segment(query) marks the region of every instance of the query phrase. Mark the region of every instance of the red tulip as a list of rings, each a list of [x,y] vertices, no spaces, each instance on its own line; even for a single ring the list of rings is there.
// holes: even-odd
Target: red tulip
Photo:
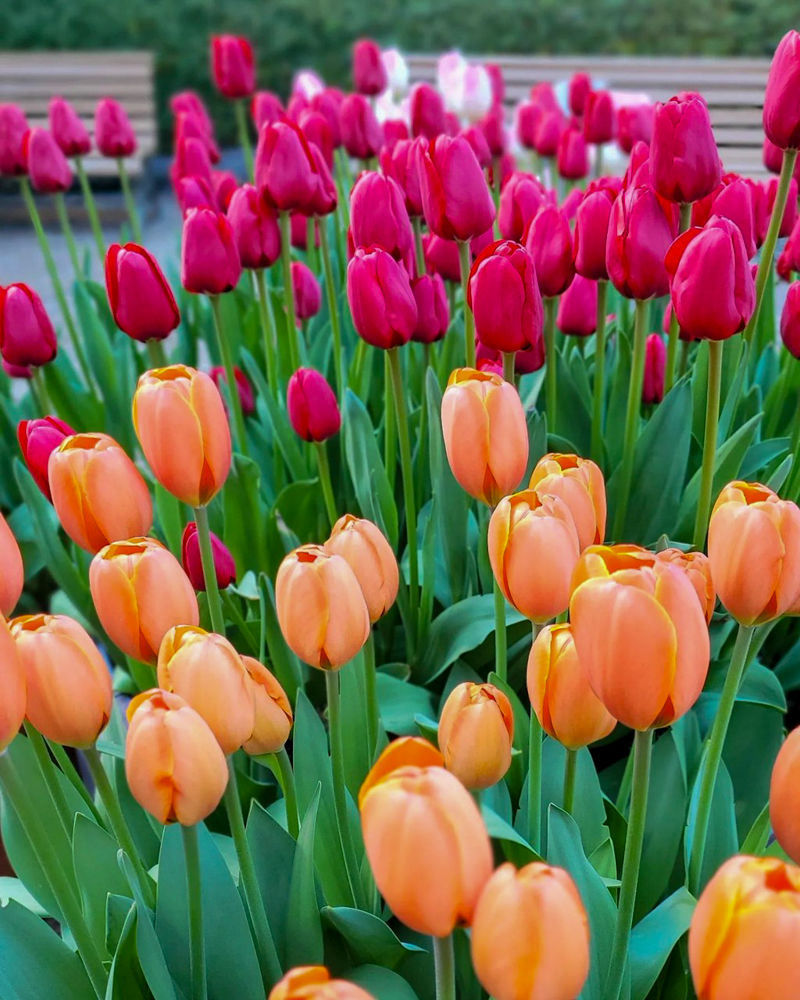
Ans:
[[[426,265],[429,271],[440,275],[444,280],[459,283],[461,278],[459,254],[457,245],[454,241],[441,238],[433,234],[428,234],[422,238]],[[484,233],[470,242],[470,256],[472,262],[484,248],[493,242],[493,230],[489,229]]]
[[[18,425],[17,432],[20,449],[27,468],[41,491],[48,500],[52,502],[48,476],[48,466],[50,455],[61,444],[64,439],[77,433],[72,427],[55,416],[46,416],[32,420],[22,420]]]
[[[202,98],[195,91],[187,90],[173,94],[170,100],[170,108],[174,116],[185,114],[198,120],[206,135],[213,138],[214,132],[213,122]]]
[[[560,206],[562,212],[567,220],[570,224],[574,221],[577,211],[585,196],[584,191],[578,187],[574,187],[566,196],[563,200]]]
[[[235,287],[241,274],[242,267],[233,230],[226,216],[212,209],[195,208],[189,210],[184,221],[181,254],[181,282],[187,291],[212,295],[224,293]]]
[[[659,403],[663,398],[667,350],[663,337],[656,332],[648,336],[646,340],[645,366],[642,393],[642,403],[647,404]]]
[[[653,129],[654,106],[646,104],[619,107],[617,111],[617,141],[622,151],[629,154],[637,142],[643,142],[649,146],[651,141]]]
[[[620,293],[628,298],[646,299],[666,294],[669,288],[669,280],[664,264],[664,258],[675,236],[673,220],[668,218],[658,197],[649,185],[636,185],[628,188],[614,202],[609,223],[606,247],[606,264],[610,280]]]
[[[256,129],[260,133],[263,126],[283,120],[285,116],[285,110],[279,96],[270,91],[257,91],[252,98],[250,109],[252,119]]]
[[[405,122],[401,119],[388,119],[383,124],[383,132],[384,142],[381,154],[385,151],[391,152],[398,142],[408,140],[410,136],[408,128]]]
[[[352,68],[354,87],[359,94],[370,96],[376,96],[384,92],[388,86],[388,75],[384,65],[380,48],[376,43],[368,39],[361,39],[353,45],[352,62]]]
[[[747,181],[735,174],[724,174],[720,184],[710,195],[694,204],[692,214],[692,225],[703,227],[711,216],[715,215],[729,219],[737,225],[742,234],[748,258],[752,258],[756,251],[755,225],[752,190]]]
[[[313,144],[309,146],[317,176],[317,187],[310,201],[305,207],[305,213],[314,216],[327,216],[336,210],[338,198],[337,188],[322,152],[317,145]]]
[[[485,248],[477,258],[471,269],[467,293],[468,303],[474,314],[476,334],[479,340],[491,349],[507,353],[525,349],[542,337],[543,325],[543,308],[532,256],[521,244],[510,241],[498,241]]]
[[[545,203],[530,222],[525,238],[525,245],[533,259],[540,290],[543,297],[554,297],[566,290],[573,278],[574,274],[572,239],[569,223],[559,208]]]
[[[184,571],[196,591],[205,591],[206,587],[201,557],[197,526],[196,522],[189,522],[186,526],[182,537],[181,558]],[[236,581],[236,568],[235,561],[229,549],[213,532],[209,532],[217,586],[221,591]]]
[[[521,145],[525,148],[531,150],[535,149],[535,137],[539,121],[543,112],[541,106],[530,102],[522,102],[517,106],[516,117],[516,125],[517,137]]]
[[[212,178],[212,168],[207,145],[204,139],[196,136],[182,136],[176,145],[174,157],[170,170],[174,184],[182,178],[191,176],[204,180],[213,191]]]
[[[298,124],[308,143],[316,146],[321,153],[328,168],[332,170],[334,148],[332,135],[326,117],[318,112],[309,109],[301,113]]]
[[[662,197],[674,202],[691,203],[707,196],[719,185],[721,176],[720,157],[712,130],[707,106],[701,98],[691,96],[684,100],[674,97],[667,102],[656,106],[650,150],[650,172],[652,185]]]
[[[587,74],[583,72],[576,72],[569,81],[568,92],[568,102],[570,110],[574,116],[580,117],[584,114],[587,101],[592,91],[592,84],[591,77]]]
[[[243,269],[259,269],[270,267],[279,258],[281,250],[281,241],[279,225],[275,212],[260,199],[256,190],[252,185],[246,184],[233,193],[228,209],[227,217],[232,229]]]
[[[311,202],[317,192],[319,176],[316,164],[308,143],[297,125],[287,121],[279,121],[263,128],[260,133],[255,160],[255,176],[258,192],[268,205],[281,211],[301,211]]]
[[[414,239],[402,189],[392,178],[373,171],[366,171],[361,174],[351,192],[350,216],[353,241],[356,246],[366,246],[377,245],[399,260],[407,261],[413,252]]]
[[[791,29],[782,39],[775,52],[772,62],[766,87],[763,111],[763,125],[766,136],[773,144],[781,149],[792,148],[800,148],[800,104],[797,99],[800,88],[800,32]]]
[[[380,247],[358,247],[347,268],[347,294],[356,332],[368,343],[378,348],[389,349],[407,343],[417,326],[417,308],[406,269]]]
[[[473,125],[459,131],[458,135],[465,139],[469,144],[472,149],[479,164],[484,171],[492,166],[492,153],[485,134],[480,125]]]
[[[569,127],[563,131],[559,140],[557,152],[557,171],[562,178],[573,180],[584,178],[589,172],[589,161],[585,138],[580,130],[575,127]]]
[[[233,195],[238,188],[238,182],[236,177],[231,171],[221,170],[212,170],[212,188],[216,201],[216,206],[222,213],[227,213]]]
[[[321,307],[321,288],[314,274],[306,264],[300,261],[294,261],[291,265],[291,270],[295,304],[296,316],[299,321],[309,319],[318,314]]]
[[[249,97],[255,91],[255,65],[252,47],[247,39],[231,35],[212,36],[211,43],[211,58],[213,81],[218,91],[226,98],[233,99]]]
[[[505,116],[502,104],[494,104],[478,125],[484,136],[490,152],[493,158],[501,157],[505,153],[507,144],[505,129]]]
[[[343,101],[340,111],[340,123],[342,142],[348,154],[357,159],[366,160],[378,155],[383,143],[383,137],[381,127],[368,100],[360,94],[351,94]]]
[[[163,340],[180,324],[180,313],[173,293],[155,257],[142,247],[134,243],[127,243],[124,247],[117,244],[110,246],[107,252],[105,266],[106,289],[110,307],[116,324],[124,333],[136,340],[143,342],[152,339]]]
[[[505,98],[505,84],[503,72],[501,66],[495,63],[485,63],[484,68],[490,80],[492,92],[493,105],[502,105]]]
[[[213,134],[205,120],[195,112],[185,111],[176,114],[174,124],[174,148],[177,150],[181,143],[189,138],[201,141],[205,149],[210,163],[218,163],[221,155]],[[184,175],[193,171],[183,171]]]
[[[112,158],[123,158],[131,156],[137,151],[137,141],[132,126],[125,110],[119,103],[106,97],[98,102],[95,113],[94,134],[96,146],[102,155]]]
[[[29,366],[21,366],[9,364],[4,358],[0,358],[0,365],[7,376],[12,379],[18,379],[29,380],[33,378],[34,373],[34,369]]]
[[[57,338],[51,322],[38,295],[27,284],[17,283],[0,289],[0,352],[4,360],[12,365],[24,367],[44,365],[54,359],[57,353]]]
[[[780,332],[783,343],[793,357],[800,359],[800,281],[795,281],[789,288],[781,315]]]
[[[0,175],[9,176],[20,176],[26,174],[26,162],[23,152],[23,138],[29,130],[29,125],[22,109],[13,104],[0,104]]]
[[[328,123],[334,147],[338,148],[341,144],[340,113],[341,100],[338,91],[329,88],[313,96],[310,103],[310,108],[324,116]]]
[[[245,374],[238,366],[234,366],[234,378],[243,414],[248,417],[255,412],[255,401],[253,387]],[[221,366],[216,366],[210,369],[209,374],[222,395],[227,410],[227,404],[222,393],[222,385],[227,386],[227,373],[225,368]]]
[[[592,92],[588,95],[584,111],[584,134],[587,142],[595,144],[604,144],[612,141],[614,137],[616,128],[616,113],[610,92],[603,90]]]
[[[560,108],[553,110],[545,110],[539,119],[535,136],[535,148],[538,155],[542,157],[553,157],[557,155],[559,141],[566,124]]]
[[[411,134],[415,137],[423,136],[428,139],[432,139],[446,131],[446,123],[444,102],[439,92],[433,87],[426,83],[420,83],[412,91],[410,101]]]
[[[310,102],[303,92],[295,91],[291,96],[287,105],[286,112],[286,119],[298,124],[301,116],[305,111],[310,110]]]
[[[412,340],[426,344],[433,343],[443,338],[448,329],[450,319],[448,302],[443,280],[439,274],[430,275],[423,274],[411,281],[412,290],[417,308],[417,323],[412,336]]]
[[[48,112],[50,131],[62,152],[68,157],[77,156],[83,156],[89,153],[92,147],[91,138],[88,131],[72,105],[61,97],[54,97],[50,100]]]
[[[421,138],[416,140],[399,140],[391,150],[384,149],[381,153],[381,169],[386,176],[391,178],[398,184],[404,195],[406,209],[409,216],[423,216],[423,210],[420,186],[420,166],[418,148],[425,145],[427,140]]]
[[[301,368],[292,375],[287,386],[287,409],[291,424],[298,436],[307,441],[321,442],[338,433],[341,423],[339,407],[333,390],[323,375],[313,369]]]
[[[597,309],[597,282],[576,274],[571,284],[560,298],[556,321],[557,326],[564,335],[587,337],[596,331]]]
[[[592,280],[608,280],[608,273],[606,263],[606,246],[614,196],[608,190],[598,189],[586,195],[582,200],[576,211],[574,237],[574,263],[577,274]]]
[[[32,128],[23,137],[23,154],[32,187],[39,193],[57,193],[67,191],[72,185],[72,172],[64,155],[51,133],[41,128]]]
[[[420,179],[423,205],[426,222],[433,233],[446,239],[468,241],[490,229],[495,219],[495,207],[480,166],[468,142],[461,137],[453,138],[439,136],[431,142],[427,150],[419,149],[421,166]]]
[[[790,182],[787,200],[779,232],[779,237],[788,237],[792,230],[798,217],[798,183],[793,177]],[[768,221],[772,212],[780,179],[772,177],[766,184],[766,200],[765,209]]]
[[[520,172],[513,174],[501,192],[499,205],[498,222],[501,235],[504,239],[520,241],[523,237],[529,222],[544,203],[551,200],[551,195],[537,177],[530,174]]]
[[[217,199],[213,189],[213,184],[202,178],[191,176],[176,179],[175,184],[176,199],[180,207],[182,216],[185,217],[190,209],[199,208],[206,208],[218,211]]]

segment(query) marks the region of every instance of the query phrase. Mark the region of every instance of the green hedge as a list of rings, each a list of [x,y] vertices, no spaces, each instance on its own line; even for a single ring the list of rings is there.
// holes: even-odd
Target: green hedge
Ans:
[[[316,67],[331,83],[347,85],[350,43],[363,34],[410,51],[438,51],[457,46],[465,51],[643,53],[729,55],[768,55],[784,32],[797,24],[797,0],[537,0],[493,0],[489,4],[468,0],[175,0],[27,0],[5,22],[0,49],[151,48],[157,54],[157,85],[163,142],[169,144],[169,123],[165,100],[172,91],[192,86],[212,101],[222,142],[233,140],[233,127],[214,98],[208,79],[208,35],[223,31],[246,34],[254,41],[259,62],[259,84],[285,93],[294,69],[304,65]]]

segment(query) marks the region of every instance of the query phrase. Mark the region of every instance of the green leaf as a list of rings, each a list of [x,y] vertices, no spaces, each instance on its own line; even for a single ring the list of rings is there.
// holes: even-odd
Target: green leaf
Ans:
[[[343,428],[346,457],[351,479],[362,515],[377,524],[387,537],[396,551],[398,543],[398,512],[377,442],[375,429],[364,404],[349,388],[345,395],[343,419]]]
[[[135,899],[138,918],[136,924],[136,943],[142,971],[155,1000],[177,1000],[174,986],[159,939],[153,926],[151,911],[146,906],[142,898],[131,860],[121,851],[119,857],[120,866],[127,878]]]
[[[514,828],[492,809],[485,804],[481,806],[481,813],[488,833],[491,839],[500,841],[507,859],[518,867],[522,867],[529,863],[542,860],[540,856],[522,836]]]
[[[117,857],[119,848],[116,841],[93,821],[79,812],[75,817],[73,837],[73,861],[76,879],[81,898],[84,915],[93,937],[101,949],[105,946],[107,901],[109,894],[125,895],[129,894],[129,887],[118,866]]]
[[[105,1000],[149,1000],[152,996],[141,968],[137,947],[137,934],[138,912],[135,904],[129,907],[111,966]]]
[[[247,822],[247,835],[253,857],[254,865],[271,930],[282,966],[287,969],[286,952],[289,929],[288,919],[289,895],[295,852],[295,841],[277,821],[257,802],[253,801]]]
[[[529,735],[530,715],[517,694],[506,681],[503,680],[492,670],[487,679],[506,694],[512,707],[514,722],[513,749],[520,752],[512,757],[511,765],[504,780],[517,800],[523,792],[525,777],[528,771],[529,749]]]
[[[377,691],[381,721],[386,731],[396,735],[415,735],[417,731],[415,715],[431,716],[435,712],[431,692],[408,681],[402,681],[382,671],[377,671]]]
[[[376,965],[364,965],[346,972],[344,978],[363,988],[377,1000],[417,1000],[417,995],[407,981],[395,972]]]
[[[770,803],[767,801],[744,840],[740,849],[739,854],[758,856],[763,854],[767,846],[771,831]]]
[[[402,942],[385,922],[378,917],[364,911],[347,907],[326,907],[321,911],[323,920],[340,934],[346,943],[354,961],[360,964],[374,965],[393,970],[411,953],[425,951],[418,946]]]
[[[5,906],[8,902],[13,900],[40,917],[46,917],[47,913],[39,904],[25,887],[19,878],[8,876],[0,876],[0,907]]]
[[[267,562],[264,547],[264,523],[266,519],[266,508],[261,499],[259,488],[261,473],[257,464],[251,459],[234,453],[229,475],[222,495],[224,514],[224,539],[236,562],[237,575],[241,576],[247,570],[256,571]]]
[[[590,751],[584,747],[578,754],[574,808],[572,816],[580,831],[583,848],[587,858],[608,839],[609,833],[605,822],[606,816],[600,784]],[[566,749],[557,741],[545,735],[542,750],[542,808],[546,809],[550,802],[560,805],[563,801],[563,788],[566,758]]]
[[[575,380],[561,352],[557,352],[557,369],[558,391],[556,400],[557,408],[557,427],[559,435],[564,436],[574,443],[579,454],[588,456],[591,445],[591,399],[587,400]]]
[[[632,932],[630,944],[631,984],[631,1000],[644,1000],[658,977],[672,950],[689,927],[697,901],[685,887],[681,887],[635,925]]]
[[[315,793],[303,817],[294,857],[289,893],[287,920],[290,931],[286,944],[287,962],[288,967],[323,964],[324,952],[321,918],[317,901],[314,856],[316,822],[322,787],[318,781]]]
[[[262,373],[260,366],[247,350],[243,350],[241,354],[242,363],[248,375],[256,385],[259,399],[267,408],[277,445],[293,480],[302,480],[308,477],[308,464],[303,454],[300,442],[293,430],[285,413],[276,401]]]
[[[168,548],[176,558],[181,559],[182,537],[186,521],[181,503],[159,483],[155,482],[155,491],[156,510],[159,524]]]
[[[623,439],[631,366],[631,350],[629,338],[618,324],[615,339],[616,350],[612,360],[611,369],[610,391],[605,423],[605,441],[608,458],[608,469],[615,468],[622,459]],[[610,340],[611,329],[606,333]]]
[[[724,761],[721,761],[712,799],[711,812],[706,839],[699,885],[694,887],[698,894],[713,875],[726,860],[737,853],[739,843],[735,816],[733,787],[728,770]],[[694,841],[698,795],[704,769],[707,765],[707,744],[696,778],[690,803],[685,841],[685,854],[688,864]]]
[[[363,650],[340,673],[342,725],[342,737],[346,784],[355,799],[373,761],[367,737],[367,710],[365,674],[367,667]]]

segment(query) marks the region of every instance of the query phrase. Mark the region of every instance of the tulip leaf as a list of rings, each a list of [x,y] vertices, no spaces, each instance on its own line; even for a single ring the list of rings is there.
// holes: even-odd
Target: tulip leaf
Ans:
[[[222,494],[224,517],[224,540],[235,560],[237,577],[249,570],[256,571],[267,562],[264,547],[264,533],[263,526],[266,519],[266,509],[259,491],[261,473],[254,460],[235,453],[232,458],[231,469]]]
[[[496,812],[484,803],[481,808],[481,813],[488,833],[491,839],[500,841],[506,858],[518,867],[522,867],[529,863],[542,860],[541,856],[536,852],[520,833]]]
[[[118,858],[121,869],[125,874],[134,896],[138,918],[136,924],[136,942],[142,970],[154,1000],[177,1000],[174,984],[170,974],[162,947],[153,925],[151,912],[143,901],[136,876],[130,859],[124,852],[120,851]]]
[[[789,451],[791,442],[787,436],[777,438],[769,438],[755,443],[748,450],[743,460],[738,474],[740,478],[747,480],[755,479],[776,459]]]
[[[241,356],[245,371],[256,386],[259,405],[263,403],[268,412],[277,445],[293,480],[302,480],[308,477],[308,464],[303,455],[300,442],[294,432],[285,412],[277,402],[262,373],[260,366],[247,350],[243,350]]]
[[[321,911],[324,922],[341,934],[355,962],[374,965],[394,970],[410,953],[424,952],[423,948],[413,944],[402,942],[386,923],[378,917],[361,910],[345,907],[326,907]]]
[[[289,894],[296,846],[293,838],[259,803],[253,801],[247,823],[247,835],[253,857],[254,865],[271,930],[282,966],[287,969],[286,952],[289,929],[288,918]]]
[[[556,428],[548,428],[549,432],[557,429],[558,434],[573,441],[579,455],[588,455],[591,447],[591,398],[584,395],[572,375],[562,353],[557,352],[557,382],[558,386],[556,424]]]
[[[367,730],[366,669],[373,669],[367,666],[363,650],[353,658],[345,670],[340,671],[342,725],[342,733],[346,783],[355,799],[372,762],[372,748],[368,746]]]
[[[295,848],[289,891],[287,914],[287,924],[291,931],[286,940],[286,961],[288,967],[323,964],[324,958],[323,936],[319,906],[317,900],[315,865],[314,860],[316,823],[322,788],[319,781],[313,796],[302,819],[299,837]]]
[[[105,428],[105,413],[103,405],[85,385],[78,375],[68,352],[62,350],[53,361],[40,369],[43,374],[48,397],[57,415],[77,431]]]
[[[376,1000],[417,1000],[417,996],[413,989],[408,982],[395,972],[377,965],[367,964],[351,970],[344,974],[343,978],[363,988]]]
[[[377,524],[387,537],[396,551],[398,543],[398,513],[393,494],[376,439],[376,433],[364,403],[349,388],[345,395],[343,419],[343,428],[346,457],[351,479],[362,515]]]
[[[415,715],[431,716],[434,712],[433,699],[431,693],[425,689],[407,681],[402,681],[381,671],[377,671],[377,690],[381,721],[385,730],[393,735],[415,735],[417,731]]]
[[[767,480],[766,485],[776,493],[780,493],[781,489],[786,481],[790,472],[798,460],[794,455],[790,454],[785,456],[773,471]]]
[[[572,816],[578,826],[584,851],[588,858],[609,838],[609,832],[606,826],[606,815],[599,781],[591,754],[587,748],[578,751],[578,757],[574,806]],[[545,735],[542,748],[542,808],[546,809],[549,803],[562,804],[566,754],[565,748],[556,740]]]
[[[723,753],[723,759],[730,775],[733,786],[737,829],[737,844],[753,824],[770,792],[770,782],[774,763],[783,741],[784,719],[783,712],[773,707],[737,701],[732,716]]]
[[[630,944],[631,984],[631,1000],[644,1000],[664,967],[674,947],[689,927],[697,901],[685,887],[681,887],[635,925],[632,932]]]
[[[724,402],[719,418],[717,440],[718,445],[727,439],[738,409],[738,405],[747,372],[747,365],[749,350],[749,345],[740,338],[733,338],[740,343],[741,353],[728,389],[723,391],[722,397]],[[724,385],[726,372],[725,363],[736,356],[736,352],[727,347],[723,347],[723,383]]]
[[[727,859],[737,853],[739,840],[737,831],[732,781],[724,760],[721,760],[713,795],[710,817],[706,839],[699,885],[690,887],[698,894],[712,876]],[[707,765],[707,743],[696,777],[690,802],[685,840],[685,865],[691,857],[695,830],[698,795],[704,769]]]
[[[622,458],[623,440],[631,364],[631,346],[627,336],[618,324],[615,339],[616,349],[612,361],[610,388],[605,423],[605,444],[607,459],[606,471],[615,468]]]
[[[126,895],[129,891],[129,887],[118,866],[117,857],[119,848],[117,842],[94,822],[79,812],[75,818],[73,836],[73,861],[76,880],[79,889],[84,915],[90,931],[101,949],[105,946],[106,929],[107,899],[109,894]]]
[[[740,854],[758,856],[764,853],[769,841],[771,829],[770,803],[767,801],[743,841],[739,851]]]
[[[189,519],[185,514],[184,508],[180,501],[166,490],[160,483],[156,482],[154,489],[158,522],[167,546],[175,557],[181,559],[182,537],[185,524]]]
[[[12,876],[0,876],[0,907],[5,906],[9,901],[13,900],[38,916],[44,918],[48,915],[25,887],[20,879]]]
[[[503,680],[492,670],[487,677],[489,681],[505,693],[508,698],[512,708],[514,719],[513,748],[519,751],[518,756],[513,757],[510,767],[505,780],[517,800],[522,793],[528,768],[529,752],[529,735],[530,715],[517,694],[506,681]]]
[[[111,966],[105,1000],[150,1000],[152,995],[142,970],[137,948],[137,935],[138,911],[135,904],[129,906]]]

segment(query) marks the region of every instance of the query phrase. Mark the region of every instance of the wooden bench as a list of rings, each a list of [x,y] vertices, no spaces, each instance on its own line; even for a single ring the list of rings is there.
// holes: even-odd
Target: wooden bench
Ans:
[[[588,72],[597,86],[616,91],[644,92],[654,101],[665,101],[681,90],[700,91],[708,102],[712,124],[726,169],[746,176],[762,178],[767,174],[762,162],[762,110],[765,87],[770,63],[768,59],[744,58],[641,57],[484,55],[467,57],[474,62],[495,62],[502,67],[506,83],[506,98],[509,108],[527,97],[531,86],[538,82],[565,83],[575,71]],[[435,82],[438,55],[407,55],[411,82]]]
[[[48,106],[51,96],[61,96],[71,102],[92,133],[95,106],[102,97],[112,97],[125,107],[139,141],[136,155],[125,161],[130,176],[142,174],[145,159],[156,151],[157,143],[157,126],[154,93],[154,61],[152,52],[142,51],[1,51],[0,56],[0,103],[15,103],[22,107],[32,125],[48,127]],[[117,163],[93,151],[84,161],[88,173],[94,177],[117,177]]]

